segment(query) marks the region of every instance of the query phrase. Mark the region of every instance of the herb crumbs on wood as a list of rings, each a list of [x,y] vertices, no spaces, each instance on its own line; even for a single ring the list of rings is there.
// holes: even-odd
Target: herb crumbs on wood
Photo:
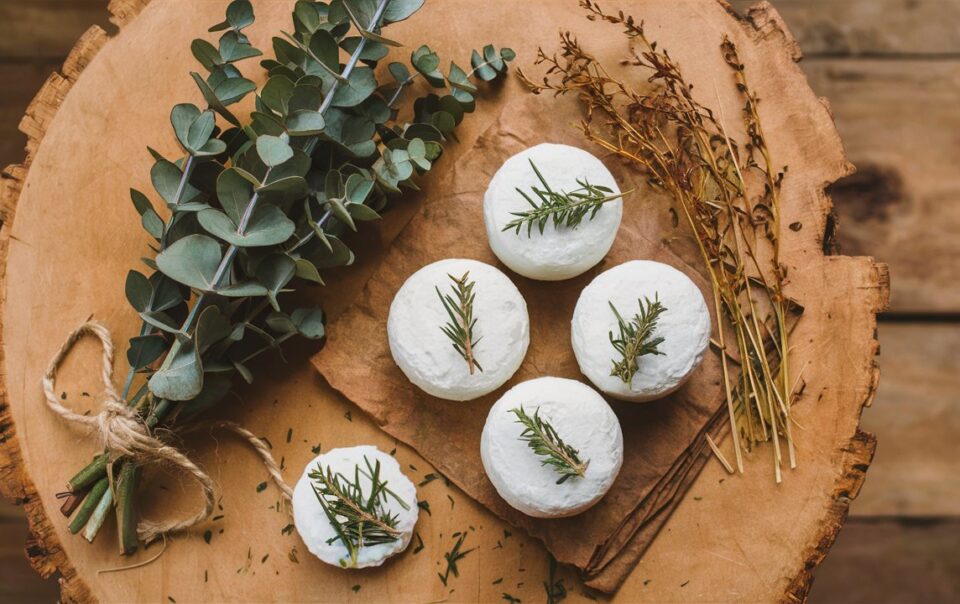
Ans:
[[[355,593],[359,592],[361,589],[361,585],[359,584],[354,584],[351,589]]]
[[[464,542],[467,536],[467,532],[458,532],[451,536],[457,538],[452,548],[444,555],[447,565],[444,573],[438,573],[438,576],[444,586],[447,586],[448,580],[451,574],[455,577],[459,577],[458,562],[475,549],[462,550]]]
[[[208,545],[211,541],[212,537],[212,531],[210,530],[206,530],[203,534],[203,539]]]
[[[259,493],[264,491],[267,487],[268,483],[265,481],[257,485],[256,490]]]
[[[415,536],[418,542],[417,546],[413,549],[413,555],[417,554],[424,549],[425,546],[421,536],[418,531]]]
[[[432,513],[430,507],[429,501],[423,500],[417,503],[418,507],[428,514],[428,515],[432,516]]]

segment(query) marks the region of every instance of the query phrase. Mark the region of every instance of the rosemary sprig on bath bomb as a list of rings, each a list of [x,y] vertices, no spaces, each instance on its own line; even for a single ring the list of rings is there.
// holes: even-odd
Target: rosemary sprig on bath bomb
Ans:
[[[454,292],[454,296],[442,294],[438,286],[435,290],[451,320],[440,328],[451,341],[454,348],[468,364],[469,374],[473,375],[475,370],[483,371],[475,356],[475,349],[481,338],[474,339],[474,330],[477,320],[473,315],[474,293],[475,282],[469,280],[469,271],[459,278],[448,275],[452,282],[451,288]]]
[[[516,218],[505,225],[501,231],[515,230],[518,235],[525,224],[529,237],[535,224],[542,235],[548,222],[552,220],[555,227],[563,225],[574,230],[587,216],[591,221],[605,203],[621,198],[630,192],[616,194],[608,187],[590,184],[586,179],[576,181],[580,188],[570,192],[554,191],[547,182],[533,161],[529,159],[531,167],[537,176],[543,187],[532,186],[531,191],[540,200],[539,204],[520,188],[515,189],[528,202],[532,209],[510,214]]]
[[[579,456],[579,451],[564,442],[550,423],[539,416],[539,407],[535,412],[533,417],[528,416],[522,406],[509,410],[517,416],[517,422],[523,425],[524,429],[519,438],[527,443],[536,455],[543,457],[542,464],[552,466],[560,476],[555,484],[561,484],[572,477],[584,477],[590,460],[582,461]]]
[[[397,528],[398,516],[390,512],[386,505],[391,497],[406,510],[410,506],[387,487],[387,482],[380,479],[381,466],[378,459],[374,465],[364,456],[365,471],[357,464],[354,470],[354,476],[352,480],[340,473],[334,473],[329,466],[324,470],[319,466],[307,476],[314,481],[313,488],[319,502],[337,536],[326,541],[331,544],[339,540],[349,551],[349,560],[340,559],[340,566],[352,568],[356,566],[360,550],[364,547],[393,542],[399,539],[400,532]],[[370,492],[365,494],[360,475],[370,479]]]
[[[639,313],[635,314],[630,321],[625,321],[612,302],[608,302],[618,322],[619,336],[615,338],[613,332],[609,333],[610,342],[621,356],[620,361],[614,360],[610,375],[619,377],[623,382],[629,384],[639,367],[639,357],[647,355],[660,355],[665,354],[658,350],[658,346],[664,341],[664,337],[652,337],[659,317],[666,309],[656,295],[653,301],[645,297],[642,301],[638,298]]]

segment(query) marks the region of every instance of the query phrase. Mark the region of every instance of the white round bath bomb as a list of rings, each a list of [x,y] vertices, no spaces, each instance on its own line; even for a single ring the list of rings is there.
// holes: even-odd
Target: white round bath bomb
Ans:
[[[486,473],[502,498],[514,508],[530,516],[542,518],[555,518],[575,515],[589,508],[602,498],[616,479],[623,461],[623,438],[618,419],[601,395],[583,383],[565,378],[543,377],[518,384],[505,393],[490,410],[482,433],[481,456]],[[576,449],[580,460],[588,463],[584,477],[569,477],[561,484],[556,484],[561,475],[551,466],[541,463],[545,458],[536,454],[520,437],[525,428],[510,409],[521,408],[531,419],[538,412],[541,419],[550,423],[564,443]]]
[[[429,394],[444,399],[459,401],[471,400],[492,392],[512,377],[521,364],[529,345],[529,321],[526,304],[521,294],[507,276],[493,266],[478,261],[465,259],[446,259],[423,267],[407,279],[394,298],[389,311],[387,330],[390,349],[394,360],[409,380]],[[457,300],[450,275],[458,279],[468,272],[474,284],[473,318],[476,322],[473,333],[477,345],[473,352],[479,367],[471,374],[467,363],[454,347],[452,342],[442,330],[451,320],[436,290]]]
[[[294,489],[292,501],[295,527],[309,551],[323,561],[334,566],[352,568],[362,568],[381,565],[387,559],[405,550],[411,540],[418,517],[417,495],[414,485],[402,472],[396,459],[372,446],[356,446],[333,449],[318,456],[308,463]],[[380,479],[406,506],[401,505],[396,499],[388,495],[384,503],[384,509],[397,517],[396,530],[400,532],[396,541],[363,546],[359,548],[355,567],[351,566],[349,550],[337,536],[322,507],[313,488],[314,482],[308,475],[321,467],[324,474],[328,467],[335,473],[341,473],[349,483],[353,482],[357,465],[362,471],[360,479],[364,494],[370,495],[371,479],[362,473],[367,471],[366,460],[372,468],[380,461]]]
[[[527,149],[509,158],[491,179],[484,197],[484,220],[490,247],[499,260],[516,273],[532,279],[551,281],[572,278],[588,270],[602,260],[613,244],[622,216],[622,199],[606,202],[591,220],[589,214],[573,229],[564,225],[554,226],[551,217],[541,234],[536,223],[529,235],[524,224],[518,234],[513,228],[504,231],[505,226],[516,218],[512,213],[530,210],[531,206],[517,190],[521,190],[539,205],[543,202],[531,192],[531,187],[545,189],[530,164],[531,159],[553,191],[568,192],[581,188],[578,180],[610,188],[615,196],[620,191],[613,177],[600,160],[585,150],[566,145],[545,143]]]
[[[709,343],[711,323],[708,307],[698,287],[684,274],[671,266],[653,261],[637,260],[621,264],[598,275],[582,292],[575,308],[572,323],[572,341],[574,352],[582,373],[600,390],[618,399],[633,401],[647,401],[663,397],[679,388],[699,364]],[[627,323],[640,311],[638,299],[648,298],[652,301],[656,295],[666,310],[658,318],[653,336],[665,338],[658,346],[661,355],[648,354],[639,358],[638,369],[629,385],[618,377],[610,375],[614,360],[622,359],[610,342],[609,334],[619,335],[617,319],[610,307],[611,302]]]

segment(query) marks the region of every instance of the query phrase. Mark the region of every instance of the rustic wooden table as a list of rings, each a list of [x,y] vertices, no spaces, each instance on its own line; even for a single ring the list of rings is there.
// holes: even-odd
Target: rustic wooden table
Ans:
[[[955,546],[960,539],[960,509],[956,479],[960,449],[957,444],[960,371],[952,346],[960,335],[960,289],[956,266],[959,181],[955,166],[960,144],[956,136],[960,85],[960,3],[935,0],[781,0],[775,3],[806,52],[803,66],[815,91],[829,98],[849,155],[861,171],[834,186],[834,199],[841,228],[839,242],[845,254],[869,254],[889,263],[894,278],[890,309],[880,327],[883,379],[876,404],[864,412],[864,428],[879,433],[882,442],[867,481],[833,550],[818,573],[812,598],[825,601],[942,600],[960,594],[960,558]],[[0,166],[20,160],[24,138],[14,130],[29,100],[83,30],[95,22],[109,29],[104,0],[35,0],[29,4],[4,0],[0,5],[0,77],[6,86],[0,102]],[[55,598],[56,588],[37,579],[24,563],[20,544],[26,531],[16,508],[0,505],[0,601],[45,600]],[[746,8],[751,2],[734,2],[738,9]]]

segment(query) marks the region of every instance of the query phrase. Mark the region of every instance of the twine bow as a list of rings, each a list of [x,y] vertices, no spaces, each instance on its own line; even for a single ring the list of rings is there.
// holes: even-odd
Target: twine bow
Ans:
[[[137,530],[138,538],[147,544],[163,535],[185,530],[203,521],[212,514],[215,506],[214,486],[210,476],[179,450],[153,435],[134,409],[121,400],[112,381],[114,350],[110,331],[100,323],[92,320],[86,322],[70,334],[52,360],[42,380],[42,384],[48,408],[69,423],[84,426],[96,433],[113,460],[125,456],[140,464],[155,462],[168,463],[194,478],[201,488],[204,500],[202,508],[188,518],[158,522],[145,520],[138,523]],[[83,415],[72,411],[63,406],[56,394],[55,385],[57,371],[74,345],[86,335],[96,336],[102,347],[101,379],[104,387],[103,408],[97,415]],[[288,500],[292,498],[292,490],[285,482],[269,449],[261,439],[233,422],[219,421],[195,426],[192,431],[208,425],[211,429],[221,428],[233,432],[248,442],[259,455],[271,477]]]

